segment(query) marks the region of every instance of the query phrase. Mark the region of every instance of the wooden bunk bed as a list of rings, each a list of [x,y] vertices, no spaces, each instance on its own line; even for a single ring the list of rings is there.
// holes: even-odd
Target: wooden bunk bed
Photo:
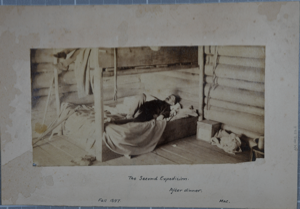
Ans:
[[[103,68],[101,68],[99,64],[105,58],[101,58],[98,47],[91,50],[90,59],[90,65],[93,69],[94,75],[94,86],[93,91],[95,116],[96,136],[97,139],[93,145],[96,150],[96,158],[98,162],[103,162],[120,156],[121,155],[112,152],[106,145],[102,139],[104,131],[104,120],[103,113],[104,115],[103,92],[103,77],[109,77],[113,76],[116,83],[116,77],[120,75],[128,75],[146,73],[151,73],[164,72],[172,70],[179,70],[192,68],[194,69],[198,69],[198,66],[194,65],[180,66],[173,66],[170,68],[166,66],[162,66],[150,69],[130,69],[121,71],[117,71],[117,60],[116,51],[114,48],[114,71],[103,72]],[[159,138],[158,146],[168,142],[196,134],[197,125],[198,117],[189,117],[181,119],[168,122],[164,131],[160,139]],[[59,115],[61,111],[61,103],[59,99],[59,84],[58,71],[54,67],[55,98],[56,102],[57,115]],[[200,52],[198,57],[201,64],[200,68],[203,72],[203,47],[199,47]],[[57,64],[57,59],[54,59],[54,64]],[[202,113],[201,109],[204,108],[200,106],[200,113]],[[199,90],[203,93],[203,88]],[[183,129],[177,127],[187,127]],[[199,73],[201,74],[203,79],[203,73]],[[200,121],[203,117],[199,117]],[[203,86],[201,83],[198,85]]]

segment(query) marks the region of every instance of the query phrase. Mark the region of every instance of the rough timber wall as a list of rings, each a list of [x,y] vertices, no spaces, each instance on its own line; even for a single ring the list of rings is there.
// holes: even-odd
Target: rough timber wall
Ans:
[[[186,69],[175,70],[166,72],[162,72],[153,74],[143,75],[141,77],[142,81],[145,85],[145,90],[149,93],[162,99],[163,99],[170,94],[178,95],[181,99],[181,103],[184,107],[188,107],[192,105],[194,108],[198,109],[199,105],[199,68],[197,67],[197,63],[195,63],[194,67]]]
[[[204,100],[205,104],[204,111],[204,115],[205,119],[215,120],[223,123],[223,128],[235,132],[235,133],[240,132],[249,137],[264,135],[264,105],[265,101],[264,96],[264,84],[265,52],[265,47],[255,46],[226,46],[222,47],[208,46],[205,49],[206,62],[205,65],[205,75]]]
[[[154,73],[172,69],[177,70],[190,68],[192,62],[196,66],[197,58],[197,47],[162,47],[157,50],[153,50],[148,47],[138,47],[134,48],[121,48],[117,49],[117,59],[118,75],[117,80],[118,92],[117,96],[121,99],[124,97],[130,96],[145,92],[144,84],[148,82],[141,82],[141,73],[145,73],[149,75]],[[53,49],[33,49],[31,52],[31,66],[32,100],[32,118],[33,138],[38,136],[34,129],[36,123],[42,123],[50,86],[53,80],[54,71],[53,58]],[[83,98],[78,99],[77,86],[74,71],[74,64],[70,64],[68,71],[59,72],[58,78],[59,82],[59,92],[60,102],[68,102],[80,104],[94,104],[94,95],[89,95]],[[99,48],[99,63],[100,67],[104,68],[103,77],[103,97],[104,103],[112,101],[114,96],[114,74],[113,70],[114,64],[114,56],[113,49]],[[57,116],[56,111],[56,102],[53,83],[52,88],[52,93],[49,101],[45,123],[46,125],[51,123]],[[182,67],[179,63],[185,64]],[[154,84],[160,83],[155,81]]]

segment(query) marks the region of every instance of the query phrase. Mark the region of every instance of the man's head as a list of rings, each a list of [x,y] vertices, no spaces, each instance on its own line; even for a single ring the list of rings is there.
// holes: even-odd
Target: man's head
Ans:
[[[171,105],[175,105],[178,101],[177,96],[173,94],[169,95],[165,100],[165,102],[166,102]]]

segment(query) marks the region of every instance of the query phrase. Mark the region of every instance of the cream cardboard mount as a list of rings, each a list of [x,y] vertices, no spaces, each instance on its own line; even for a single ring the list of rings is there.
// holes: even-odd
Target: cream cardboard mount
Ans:
[[[273,2],[271,3],[239,3],[186,5],[100,6],[36,7],[0,7],[0,53],[1,139],[2,205],[44,205],[89,206],[203,207],[238,208],[296,208],[297,200],[298,78],[299,24],[299,2]],[[266,46],[265,72],[265,160],[239,164],[205,165],[130,166],[68,167],[32,167],[31,114],[30,49],[35,48],[112,47],[145,46],[179,46],[182,45],[255,45]],[[139,180],[140,176],[153,178],[158,177],[182,179],[186,180],[150,181]],[[202,192],[184,192],[187,188]],[[170,192],[170,189],[182,190],[182,192]],[[132,180],[129,176],[137,178]]]

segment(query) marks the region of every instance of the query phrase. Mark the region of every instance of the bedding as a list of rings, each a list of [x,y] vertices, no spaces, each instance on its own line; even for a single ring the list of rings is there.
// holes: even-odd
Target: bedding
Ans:
[[[114,107],[108,106],[104,106],[104,129],[103,140],[108,148],[114,152],[123,155],[138,155],[150,152],[154,150],[158,143],[161,143],[161,139],[168,122],[192,116],[197,116],[197,113],[191,109],[176,108],[176,111],[171,118],[167,118],[161,121],[155,120],[144,122],[132,122],[120,125],[110,123],[113,121],[126,119],[126,111],[128,108],[130,103],[128,99],[125,99],[123,103]],[[60,116],[58,121],[67,115],[76,108],[76,112],[68,117],[68,119],[63,122],[60,128],[55,129],[52,134],[57,134],[62,128],[62,133],[67,136],[74,143],[85,150],[92,155],[96,155],[95,144],[96,140],[95,113],[93,105],[78,105],[67,103],[62,103]]]

